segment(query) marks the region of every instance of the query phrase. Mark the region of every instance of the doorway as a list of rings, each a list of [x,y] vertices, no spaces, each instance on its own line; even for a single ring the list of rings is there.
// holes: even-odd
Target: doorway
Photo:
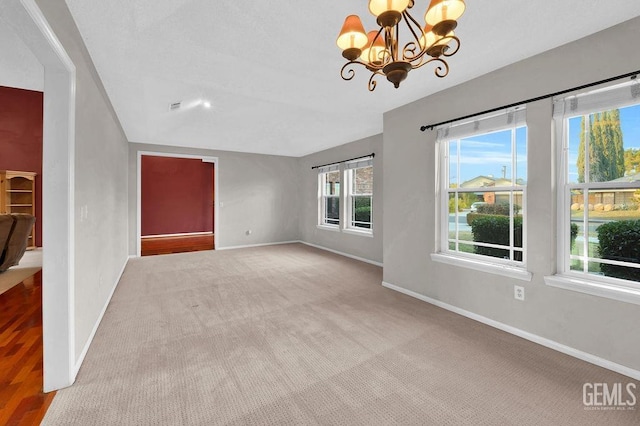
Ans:
[[[217,210],[216,195],[218,167],[216,158],[176,154],[149,152],[138,152],[138,256],[144,256],[207,250],[215,250],[217,238]]]
[[[74,168],[75,88],[75,66],[50,27],[34,0],[5,0],[0,3],[0,13],[3,25],[8,25],[31,51],[44,68],[44,97],[43,167],[42,172],[47,178],[43,180],[42,193],[42,220],[46,225],[42,230],[42,245],[48,249],[43,254],[42,291],[44,358],[44,392],[59,389],[73,384],[79,366],[75,363],[73,302],[74,278],[73,270],[74,250],[73,191]]]

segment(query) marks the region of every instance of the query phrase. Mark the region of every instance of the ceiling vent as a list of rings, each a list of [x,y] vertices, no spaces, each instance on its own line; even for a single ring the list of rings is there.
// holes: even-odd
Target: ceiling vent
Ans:
[[[170,104],[170,110],[175,110],[180,109],[181,105],[181,102],[175,102]]]

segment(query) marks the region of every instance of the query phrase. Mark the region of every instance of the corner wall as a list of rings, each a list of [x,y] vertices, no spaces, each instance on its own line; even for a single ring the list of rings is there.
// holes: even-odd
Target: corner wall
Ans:
[[[297,199],[298,189],[297,158],[289,157],[176,147],[149,144],[129,143],[129,177],[128,181],[129,195],[129,253],[136,256],[138,194],[137,187],[137,152],[142,151],[195,155],[218,158],[218,193],[215,198],[219,205],[218,229],[214,229],[218,239],[216,249],[239,246],[299,240],[298,218],[299,206]],[[246,234],[250,229],[251,235]]]
[[[636,332],[640,319],[640,309],[636,305],[546,286],[543,277],[554,273],[556,268],[555,154],[552,133],[552,108],[550,99],[528,105],[527,118],[529,132],[528,183],[528,269],[534,274],[531,282],[518,281],[500,276],[432,262],[429,255],[435,251],[436,226],[435,203],[435,149],[436,131],[419,131],[419,126],[454,118],[637,70],[640,66],[636,52],[629,43],[640,38],[640,17],[591,36],[517,63],[386,113],[384,117],[385,160],[384,165],[384,281],[397,286],[636,370],[640,370],[640,333]],[[513,298],[513,284],[526,287],[526,301],[520,302]],[[593,52],[607,52],[605,57],[596,60]],[[464,55],[464,46],[458,55]]]
[[[74,242],[75,248],[73,259],[75,282],[73,304],[75,313],[73,328],[75,339],[75,369],[82,359],[127,259],[127,171],[126,167],[128,154],[126,138],[100,80],[78,30],[65,2],[61,0],[36,0],[37,4],[76,67],[75,159],[74,163],[75,173],[72,191],[75,200]],[[47,94],[45,89],[45,103]]]
[[[382,262],[383,220],[383,152],[382,135],[376,135],[343,145],[305,156],[299,159],[298,177],[301,182],[299,200],[300,210],[300,224],[301,240],[305,242],[379,263]],[[328,230],[318,229],[318,171],[311,167],[371,154],[375,152],[373,172],[374,189],[373,196],[373,238]]]

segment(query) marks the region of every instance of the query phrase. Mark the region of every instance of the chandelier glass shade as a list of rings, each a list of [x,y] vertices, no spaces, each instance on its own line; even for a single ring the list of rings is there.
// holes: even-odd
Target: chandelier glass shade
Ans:
[[[372,73],[369,79],[368,87],[371,92],[377,87],[376,76],[385,76],[397,89],[412,69],[416,69],[430,63],[434,63],[436,76],[442,78],[448,74],[449,66],[445,59],[457,53],[460,47],[460,41],[454,32],[458,20],[465,10],[464,0],[431,0],[424,16],[425,24],[420,24],[408,11],[414,7],[414,0],[369,0],[369,10],[376,18],[378,29],[366,33],[358,15],[349,15],[346,19],[337,40],[337,45],[342,51],[342,55],[348,62],[341,68],[341,77],[345,80],[350,80],[355,76],[354,65],[362,65]],[[402,46],[399,41],[400,27],[408,29],[407,33],[408,41]]]

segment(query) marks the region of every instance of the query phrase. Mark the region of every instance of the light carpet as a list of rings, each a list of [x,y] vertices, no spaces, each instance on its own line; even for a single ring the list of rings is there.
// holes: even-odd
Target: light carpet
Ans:
[[[587,411],[583,405],[582,391],[584,382],[628,383],[633,380],[382,287],[381,268],[298,244],[223,251],[191,253],[139,258],[130,260],[74,385],[58,393],[42,424],[47,425],[197,425],[320,424],[365,425],[409,424],[458,425],[532,425],[557,424],[594,425],[639,424],[639,411]]]
[[[5,271],[0,273],[0,295],[21,282],[25,279],[33,275],[42,268],[42,253],[41,249],[26,251],[18,265],[12,267]]]

